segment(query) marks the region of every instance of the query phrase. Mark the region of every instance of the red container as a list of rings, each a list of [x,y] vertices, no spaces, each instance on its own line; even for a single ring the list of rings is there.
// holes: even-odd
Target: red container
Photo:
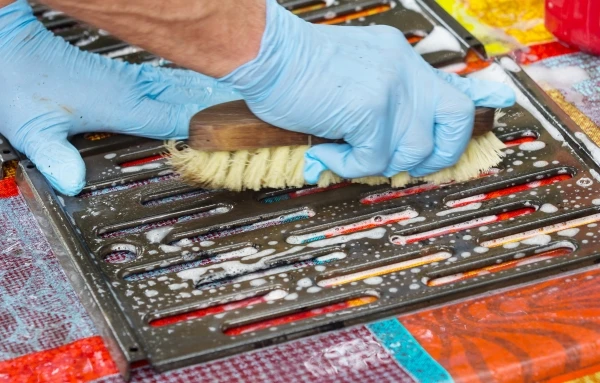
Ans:
[[[581,50],[600,55],[600,0],[546,0],[545,15],[545,20],[546,28],[560,40]]]

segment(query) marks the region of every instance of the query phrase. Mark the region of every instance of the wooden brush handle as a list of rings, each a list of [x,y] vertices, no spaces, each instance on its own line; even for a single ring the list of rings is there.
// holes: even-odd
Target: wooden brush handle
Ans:
[[[282,146],[312,145],[331,142],[341,142],[286,130],[271,125],[259,119],[250,111],[245,102],[240,100],[217,105],[206,109],[195,115],[190,122],[190,127],[188,144],[191,148],[206,151],[226,151],[249,150]],[[488,108],[476,108],[473,136],[481,135],[489,132],[493,129],[494,117],[494,109]]]

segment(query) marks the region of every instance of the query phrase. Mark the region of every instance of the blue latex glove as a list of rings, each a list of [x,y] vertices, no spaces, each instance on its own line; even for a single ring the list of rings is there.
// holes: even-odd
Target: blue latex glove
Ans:
[[[344,139],[348,144],[323,144],[310,149],[306,155],[305,178],[310,183],[316,183],[321,172],[328,168],[343,177],[350,178],[382,174],[388,177],[407,170],[414,176],[422,176],[455,164],[470,140],[474,119],[474,106],[507,107],[515,102],[515,94],[507,86],[497,83],[467,79],[437,71],[425,62],[412,48],[399,30],[385,26],[356,27],[316,25],[305,22],[284,9],[273,0],[267,0],[266,27],[258,56],[220,80],[233,86],[242,94],[251,109],[260,119],[279,127],[332,139]]]
[[[0,9],[0,131],[16,149],[27,155],[58,191],[68,195],[78,194],[84,186],[85,166],[78,152],[67,140],[67,136],[84,132],[101,131],[143,136],[158,139],[187,139],[190,118],[198,111],[209,106],[240,98],[233,90],[211,78],[189,71],[161,69],[145,65],[132,65],[81,51],[56,37],[37,21],[25,0],[18,1]]]

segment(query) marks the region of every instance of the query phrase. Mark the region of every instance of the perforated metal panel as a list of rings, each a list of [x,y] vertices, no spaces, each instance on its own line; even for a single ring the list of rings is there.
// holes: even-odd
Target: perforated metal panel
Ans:
[[[552,138],[536,118],[519,106],[504,110],[495,133],[509,145],[505,160],[495,171],[469,182],[439,186],[415,185],[397,190],[344,183],[330,188],[236,193],[198,190],[181,182],[161,157],[163,150],[160,142],[124,136],[89,135],[72,138],[87,164],[87,186],[81,195],[74,197],[57,195],[29,161],[20,164],[19,184],[67,273],[105,336],[124,375],[132,363],[147,360],[159,371],[217,358],[314,333],[365,322],[452,299],[531,280],[596,262],[600,213],[598,166],[571,135],[577,129],[522,72],[509,74],[527,94],[564,137],[564,142]],[[301,2],[285,2],[291,10]],[[317,15],[323,10],[314,10],[305,15]],[[429,12],[426,2],[420,4]]]

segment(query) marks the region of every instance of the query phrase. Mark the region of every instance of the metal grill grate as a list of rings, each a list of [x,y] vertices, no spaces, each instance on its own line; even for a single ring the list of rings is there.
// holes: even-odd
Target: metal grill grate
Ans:
[[[522,73],[510,74],[527,95],[543,101],[537,105],[567,139],[559,143],[531,114],[519,106],[504,110],[495,132],[508,146],[504,162],[496,170],[469,182],[439,186],[415,185],[396,190],[344,183],[325,189],[311,187],[295,190],[235,193],[198,190],[181,182],[165,163],[160,142],[121,136],[110,136],[94,140],[81,136],[72,139],[84,157],[88,171],[87,187],[77,198],[56,195],[30,162],[21,162],[19,184],[85,304],[97,320],[124,374],[132,363],[147,360],[159,371],[213,359],[302,336],[358,323],[591,264],[600,258],[597,253],[600,209],[598,166],[572,138],[573,125],[551,104],[545,104],[541,91]],[[293,10],[320,6],[318,1],[289,1],[284,4]],[[304,17],[325,18],[323,9],[308,10]],[[430,2],[421,2],[428,15]],[[396,7],[388,12],[410,12]]]

